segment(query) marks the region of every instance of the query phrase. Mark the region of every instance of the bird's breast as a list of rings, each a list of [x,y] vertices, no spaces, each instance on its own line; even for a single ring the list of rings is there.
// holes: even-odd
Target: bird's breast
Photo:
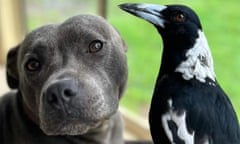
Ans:
[[[184,109],[180,110],[174,109],[173,105],[172,104],[172,99],[169,99],[168,101],[169,109],[167,112],[162,115],[161,119],[163,128],[168,138],[172,144],[174,143],[179,144],[194,144],[194,131],[190,132],[187,127],[186,117],[187,115],[187,111],[183,110]]]

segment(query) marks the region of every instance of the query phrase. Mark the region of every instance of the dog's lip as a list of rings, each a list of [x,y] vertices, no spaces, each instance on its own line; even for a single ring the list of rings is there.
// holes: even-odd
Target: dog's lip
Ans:
[[[64,121],[63,121],[58,125],[50,129],[46,129],[42,127],[43,131],[48,135],[80,135],[89,132],[95,131],[95,127],[96,128],[102,125],[105,121],[100,121],[96,122],[92,121],[85,122],[81,122],[78,120],[66,120]],[[71,130],[76,130],[79,132],[75,133],[72,133]],[[50,127],[46,126],[44,126],[48,128]]]
[[[63,126],[66,125],[70,124],[73,125],[86,125],[91,126],[100,124],[106,121],[107,120],[109,120],[109,118],[104,118],[92,120],[90,120],[79,118],[70,118],[72,119],[67,119],[63,120],[61,124],[59,124]]]

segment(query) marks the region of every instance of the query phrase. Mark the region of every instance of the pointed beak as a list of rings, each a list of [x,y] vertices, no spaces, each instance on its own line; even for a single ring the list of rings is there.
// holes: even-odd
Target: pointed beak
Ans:
[[[126,4],[122,4],[118,6],[123,10],[136,16],[142,18],[155,25],[164,28],[164,25],[165,21],[161,13],[163,10],[167,8],[166,6],[154,4],[144,4],[128,3],[124,3]]]

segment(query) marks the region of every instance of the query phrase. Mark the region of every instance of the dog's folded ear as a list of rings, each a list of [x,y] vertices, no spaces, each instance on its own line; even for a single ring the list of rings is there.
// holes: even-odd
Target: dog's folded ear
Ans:
[[[126,43],[123,38],[122,38],[120,33],[117,28],[113,27],[111,28],[115,29],[113,31],[113,35],[112,33],[113,37],[112,36],[113,40],[111,41],[117,42],[115,43],[119,44],[119,46],[125,51],[123,52],[127,52],[128,48]]]
[[[124,39],[120,39],[122,40],[122,45],[124,49],[125,52],[127,52],[128,48],[126,42],[125,43]]]
[[[14,47],[15,48],[10,49],[7,55],[7,82],[9,87],[13,89],[14,89],[18,88],[19,82],[19,78],[17,64],[18,50],[20,46],[21,45],[18,45]]]

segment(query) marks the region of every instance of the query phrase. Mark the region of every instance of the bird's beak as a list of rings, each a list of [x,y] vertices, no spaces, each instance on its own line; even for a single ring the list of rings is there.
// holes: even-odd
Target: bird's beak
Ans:
[[[163,10],[167,8],[166,6],[154,4],[143,4],[129,3],[125,3],[118,6],[123,10],[126,11],[136,16],[144,19],[155,25],[159,26],[163,28],[164,28],[164,23],[165,21],[161,13]]]

